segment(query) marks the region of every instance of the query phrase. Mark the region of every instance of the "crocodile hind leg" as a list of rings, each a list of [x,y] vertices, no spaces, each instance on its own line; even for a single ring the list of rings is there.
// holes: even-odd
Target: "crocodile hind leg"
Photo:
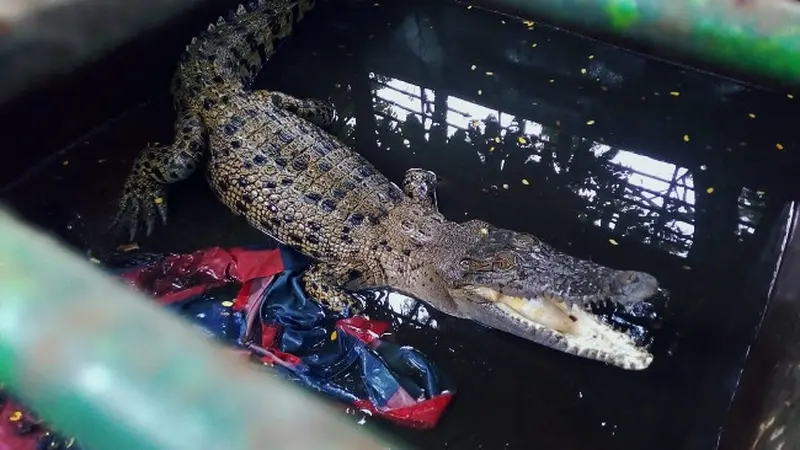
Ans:
[[[189,111],[179,116],[175,124],[175,142],[170,145],[156,143],[147,145],[136,157],[131,172],[125,182],[118,206],[118,211],[112,223],[112,228],[126,230],[130,241],[134,239],[140,224],[144,224],[146,235],[150,235],[155,227],[156,216],[160,216],[165,225],[167,218],[166,185],[186,179],[194,172],[205,150],[205,141],[203,124],[197,116]]]
[[[328,128],[334,123],[336,115],[335,108],[332,103],[328,101],[309,98],[304,99],[295,97],[285,93],[277,91],[256,91],[251,94],[258,98],[263,97],[263,101],[269,101],[280,108],[290,112],[322,128]]]
[[[353,295],[345,291],[342,287],[347,284],[361,284],[365,277],[365,272],[349,264],[339,263],[316,263],[305,271],[301,279],[302,284],[307,294],[331,310],[338,314],[356,313],[361,309],[361,305]]]
[[[435,173],[431,171],[418,168],[411,168],[406,171],[402,185],[404,193],[410,197],[415,201],[434,210],[438,210],[438,206],[436,192],[436,187],[437,177]]]

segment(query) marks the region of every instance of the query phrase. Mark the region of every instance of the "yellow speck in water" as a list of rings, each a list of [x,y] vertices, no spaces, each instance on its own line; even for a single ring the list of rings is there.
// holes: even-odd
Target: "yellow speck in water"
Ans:
[[[520,136],[521,137],[517,137],[519,138],[517,139],[520,144],[524,144],[527,143],[526,139],[524,137]]]
[[[501,142],[501,138],[500,137],[496,137],[494,138],[495,142],[499,143]]]
[[[90,257],[90,262],[94,263],[95,264],[100,264],[101,261],[98,259],[94,257],[92,257],[91,259]]]
[[[690,138],[688,134],[685,134],[683,137],[684,142],[689,142],[690,140]]]
[[[470,69],[474,71],[475,69],[476,71],[477,66],[473,64],[474,65],[471,65]]]
[[[715,190],[713,187],[710,187],[706,189],[706,192],[709,194],[713,194]]]
[[[594,59],[594,55],[590,54],[588,57],[589,60]]]
[[[613,239],[609,239],[609,243],[610,243],[615,246],[619,245],[617,241]]]
[[[521,181],[523,185],[527,185],[526,186],[530,185],[529,181],[526,179],[522,179]]]
[[[158,197],[154,199],[154,203],[158,205],[158,204],[162,204],[164,202],[163,198],[159,197]]]
[[[538,45],[537,43],[533,43],[531,46],[532,48],[536,48]]]
[[[595,120],[590,120],[586,122],[586,125],[592,126],[591,125],[595,124]]]
[[[531,27],[535,25],[535,22],[530,20],[524,20],[523,23],[524,24],[529,27]]]
[[[776,143],[776,147],[779,151],[784,149],[784,146],[780,143]]]
[[[477,93],[478,95],[482,95],[482,90],[478,90]]]
[[[487,71],[485,74],[488,76],[492,76],[495,74],[491,71]]]
[[[495,149],[494,145],[493,147],[492,145],[489,149],[489,152],[493,152]]]
[[[507,190],[509,189],[509,185],[508,184],[504,184],[502,185],[503,189]]]
[[[234,304],[234,302],[227,300],[226,301],[222,301],[221,304],[224,307],[232,307]]]
[[[9,417],[9,420],[13,422],[14,422],[18,421],[22,419],[22,412],[18,411],[14,411]]]
[[[789,99],[793,99],[795,97],[791,94],[787,94],[787,96]]]
[[[749,113],[748,115],[751,119],[755,119],[756,117],[756,115],[752,113]]]
[[[581,72],[582,74],[586,74],[587,73],[587,69],[585,68],[581,68]]]
[[[332,341],[335,341],[337,338],[338,337],[337,332],[335,329],[334,332],[333,330],[330,336],[330,340]]]
[[[133,242],[135,243],[132,243],[121,245],[117,248],[117,250],[123,252],[127,252],[136,250],[140,250],[139,249],[138,243]]]
[[[555,80],[554,79],[550,79],[549,81],[550,83],[554,83]]]
[[[672,96],[676,96],[674,97],[680,96],[680,93],[677,91],[674,91],[670,92],[671,97]]]
[[[489,231],[488,228],[484,227],[480,229],[480,233],[484,235],[488,235]]]

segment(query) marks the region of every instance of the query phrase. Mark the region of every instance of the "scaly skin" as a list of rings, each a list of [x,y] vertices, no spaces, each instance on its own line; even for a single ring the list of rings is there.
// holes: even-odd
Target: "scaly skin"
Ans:
[[[241,7],[227,20],[221,20],[188,46],[173,80],[172,90],[178,115],[175,143],[150,145],[141,152],[124,187],[116,223],[128,229],[132,240],[141,221],[149,235],[158,216],[167,221],[166,186],[190,176],[204,153],[209,155],[207,177],[217,197],[235,213],[244,216],[252,226],[316,260],[301,280],[307,292],[335,312],[344,312],[357,304],[350,290],[385,286],[424,301],[444,313],[472,320],[569,353],[629,369],[645,369],[653,357],[626,335],[604,324],[587,309],[594,302],[612,301],[632,306],[654,294],[659,283],[652,276],[640,272],[618,271],[560,253],[531,235],[502,229],[477,220],[461,223],[448,221],[437,211],[434,173],[418,169],[409,169],[401,188],[388,180],[360,155],[323,130],[334,119],[334,108],[324,101],[300,99],[275,91],[251,91],[250,84],[260,67],[273,52],[276,38],[286,37],[302,14],[313,7],[311,0],[264,0]]]

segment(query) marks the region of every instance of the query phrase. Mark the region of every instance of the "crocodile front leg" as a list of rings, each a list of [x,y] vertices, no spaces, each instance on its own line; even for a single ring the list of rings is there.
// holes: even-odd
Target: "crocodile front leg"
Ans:
[[[342,286],[349,283],[362,284],[367,279],[367,275],[363,269],[346,263],[317,263],[308,268],[301,277],[302,284],[307,294],[331,310],[338,314],[357,313],[362,307],[353,295],[344,290]]]
[[[187,112],[179,116],[175,124],[175,142],[170,145],[156,143],[147,145],[137,156],[134,162],[132,171],[126,179],[118,205],[118,211],[111,226],[116,229],[126,229],[130,240],[134,239],[140,223],[144,224],[147,236],[151,234],[154,228],[157,214],[166,224],[167,218],[166,185],[186,179],[194,172],[205,150],[204,128],[202,122],[194,113]]]
[[[276,106],[292,113],[322,128],[328,128],[334,123],[336,115],[335,108],[331,102],[311,98],[301,99],[279,91],[256,91],[251,94],[258,100],[271,102]]]
[[[402,184],[404,193],[420,204],[438,211],[438,207],[436,193],[436,185],[437,177],[435,173],[431,171],[418,168],[412,168],[406,171]]]

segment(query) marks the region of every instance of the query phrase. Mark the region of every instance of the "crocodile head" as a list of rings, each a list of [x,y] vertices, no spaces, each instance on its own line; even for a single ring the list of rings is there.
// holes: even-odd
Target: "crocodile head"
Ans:
[[[483,222],[471,221],[457,226],[472,237],[466,246],[449,246],[449,252],[458,252],[450,262],[439,267],[457,311],[457,315],[567,353],[600,361],[629,370],[647,369],[653,358],[651,354],[626,334],[604,323],[600,317],[592,313],[592,305],[613,302],[627,308],[651,297],[658,290],[658,281],[652,276],[642,272],[619,270],[606,267],[559,252],[531,235],[493,227]]]

